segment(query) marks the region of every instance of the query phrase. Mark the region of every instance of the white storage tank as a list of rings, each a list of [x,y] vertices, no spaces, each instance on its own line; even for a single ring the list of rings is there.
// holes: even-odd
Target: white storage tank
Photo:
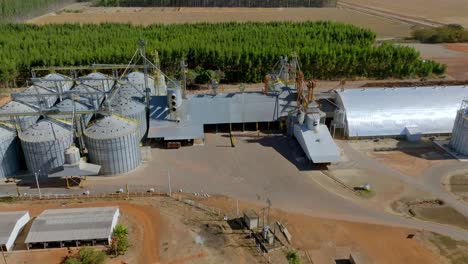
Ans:
[[[44,119],[21,133],[20,134],[21,145],[22,145],[26,163],[28,170],[33,173],[40,171],[40,175],[45,175],[53,169],[63,165],[64,163],[64,155],[65,151],[73,142],[73,134],[69,126],[60,122],[49,119]]]
[[[101,166],[100,174],[105,175],[112,175],[126,173],[138,167],[141,163],[141,156],[139,144],[139,131],[138,124],[131,120],[111,115],[98,120],[91,124],[85,131],[85,140],[89,155],[90,162]]]
[[[109,76],[99,72],[95,72],[91,73],[86,76],[80,78],[80,83],[94,88],[100,91],[104,91],[107,92],[111,90],[114,85],[115,81]]]
[[[73,110],[78,111],[89,111],[94,109],[92,105],[88,105],[83,100],[82,102],[78,101],[72,102],[74,101],[70,99],[66,99],[61,102],[55,105],[52,109],[56,109],[61,112],[73,112]],[[67,121],[67,122],[71,122],[72,118],[72,115],[57,115],[53,116],[53,118],[58,119],[63,119]],[[84,116],[84,120],[86,125],[89,123],[93,115],[91,114],[85,114],[87,115],[82,115],[80,116]]]
[[[21,154],[19,143],[17,137],[16,130],[9,126],[1,124],[0,129],[0,179],[3,179],[9,176],[14,176],[20,169],[20,152]]]
[[[18,95],[14,94],[12,96],[14,100],[25,103],[38,108],[45,109],[51,108],[57,101],[58,97],[55,91],[34,85],[28,88],[22,92]],[[22,96],[27,95],[29,96]]]
[[[450,141],[450,147],[456,152],[461,155],[468,155],[468,101],[463,101],[462,107],[458,110],[453,129],[452,133],[452,137]]]
[[[0,108],[0,113],[31,113],[38,112],[38,109],[16,101],[12,101]],[[14,125],[17,121],[21,130],[24,130],[35,124],[39,118],[38,114],[33,116],[3,117],[0,118],[0,121],[9,123]]]
[[[116,113],[134,120],[138,122],[139,126],[139,139],[143,138],[147,130],[147,126],[146,109],[145,105],[141,103],[131,99],[121,98],[115,95],[111,102],[111,109]]]

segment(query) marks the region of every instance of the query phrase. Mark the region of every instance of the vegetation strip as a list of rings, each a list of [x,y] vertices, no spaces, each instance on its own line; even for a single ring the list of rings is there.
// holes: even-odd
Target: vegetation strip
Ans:
[[[181,59],[186,59],[192,68],[198,68],[223,71],[225,82],[260,82],[279,56],[297,51],[301,62],[301,69],[306,73],[306,78],[329,79],[358,77],[373,78],[398,78],[437,75],[445,73],[445,66],[435,62],[422,60],[419,53],[413,48],[385,43],[377,45],[375,41],[376,36],[373,32],[350,25],[328,22],[278,22],[260,23],[251,22],[247,23],[210,23],[166,25],[136,26],[124,24],[81,25],[77,24],[49,25],[42,26],[19,24],[0,24],[0,82],[7,84],[17,78],[29,76],[29,71],[32,66],[71,65],[89,65],[93,63],[127,63],[137,47],[138,39],[142,36],[148,43],[148,52],[158,50],[162,63],[162,69],[175,73]]]

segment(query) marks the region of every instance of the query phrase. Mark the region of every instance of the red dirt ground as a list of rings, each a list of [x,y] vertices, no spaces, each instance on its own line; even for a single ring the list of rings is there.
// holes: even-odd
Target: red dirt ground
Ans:
[[[8,211],[29,210],[31,217],[35,217],[43,211],[47,209],[68,208],[111,206],[118,206],[122,214],[128,214],[133,218],[138,220],[136,227],[140,229],[134,232],[143,234],[142,241],[138,241],[137,254],[137,263],[159,263],[159,235],[157,230],[160,220],[159,211],[149,206],[131,204],[127,202],[120,201],[116,202],[111,202],[101,202],[79,203],[62,204],[57,203],[31,204],[24,203],[16,204],[0,204],[0,211]],[[60,263],[63,258],[68,255],[67,250],[54,249],[49,251],[36,251],[32,253],[23,254],[20,252],[14,252],[11,260],[15,263]],[[115,259],[111,259],[109,263],[122,263],[122,260]]]

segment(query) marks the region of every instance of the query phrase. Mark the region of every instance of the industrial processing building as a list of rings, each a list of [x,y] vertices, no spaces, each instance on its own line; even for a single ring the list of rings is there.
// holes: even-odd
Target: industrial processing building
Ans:
[[[0,212],[0,246],[2,247],[2,251],[10,251],[14,248],[14,243],[18,235],[27,223],[29,222],[30,218],[28,211],[15,211],[13,212]]]
[[[34,219],[30,230],[25,240],[26,245],[28,249],[37,247],[41,248],[71,246],[79,246],[82,244],[89,244],[94,245],[98,243],[110,244],[114,228],[116,225],[120,214],[118,207],[98,207],[94,208],[83,208],[61,209],[46,210]]]
[[[347,138],[376,137],[405,137],[409,140],[419,140],[422,135],[450,134],[461,101],[468,96],[468,87],[461,86],[441,87],[428,87],[374,88],[337,90],[321,93],[314,93],[315,83],[304,81],[303,76],[297,69],[298,61],[294,56],[290,62],[281,57],[279,71],[268,75],[262,92],[218,93],[214,83],[212,94],[189,94],[181,82],[170,79],[142,55],[145,65],[104,65],[88,67],[43,68],[33,70],[33,85],[22,92],[12,94],[13,101],[0,108],[0,155],[1,161],[0,178],[14,176],[25,170],[44,178],[56,177],[124,174],[138,167],[142,161],[140,146],[151,140],[165,141],[173,143],[188,142],[204,138],[205,126],[257,123],[275,123],[289,135],[295,137],[309,161],[313,163],[335,163],[341,160],[340,151],[333,138],[337,129]],[[36,71],[72,70],[71,77],[55,73],[37,79]],[[78,76],[77,72],[92,71],[87,76]],[[453,145],[458,146],[462,137],[456,136]],[[100,69],[112,74],[96,72]],[[24,165],[20,158],[22,152],[24,157]],[[81,156],[88,157],[85,162]]]
[[[382,88],[349,89],[337,92],[337,103],[338,107],[334,122],[337,127],[342,127],[347,138],[369,137],[396,136],[410,137],[416,134],[428,135],[445,134],[451,134],[456,115],[461,101],[468,96],[468,87],[460,86],[434,87],[416,87]]]

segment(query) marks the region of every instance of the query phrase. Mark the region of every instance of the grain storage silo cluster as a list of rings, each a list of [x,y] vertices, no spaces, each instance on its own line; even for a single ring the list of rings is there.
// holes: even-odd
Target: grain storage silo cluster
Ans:
[[[85,140],[89,155],[90,161],[101,166],[101,174],[109,175],[125,173],[134,169],[141,164],[141,156],[139,146],[139,127],[137,122],[112,115],[103,118],[94,122],[85,130]]]
[[[464,100],[460,108],[457,113],[452,133],[452,137],[450,141],[450,146],[457,154],[464,155],[468,155],[468,101]]]
[[[4,125],[0,125],[0,160],[1,164],[0,171],[0,179],[5,178],[16,173],[20,170],[20,158],[19,160],[20,153],[20,149],[18,140],[16,134],[16,130],[10,126]]]
[[[42,78],[33,78],[34,85],[22,92],[13,95],[13,100],[0,108],[0,113],[5,115],[0,118],[0,122],[6,124],[0,126],[0,157],[2,161],[0,177],[12,176],[22,169],[18,157],[21,153],[21,147],[27,169],[32,173],[37,173],[42,176],[47,175],[52,171],[64,165],[66,150],[75,143],[88,155],[89,161],[102,166],[100,174],[109,175],[125,173],[134,169],[141,163],[140,142],[147,130],[147,123],[145,77],[142,72],[133,72],[124,77],[115,85],[115,78],[97,72],[93,72],[83,77],[74,79],[57,73],[50,74]],[[147,83],[151,96],[155,93],[155,80],[148,76]],[[73,118],[74,112],[83,118]],[[32,113],[24,117],[20,113]],[[99,118],[95,121],[91,121],[94,117]],[[11,112],[13,116],[5,116]],[[94,111],[105,111],[98,113]]]

